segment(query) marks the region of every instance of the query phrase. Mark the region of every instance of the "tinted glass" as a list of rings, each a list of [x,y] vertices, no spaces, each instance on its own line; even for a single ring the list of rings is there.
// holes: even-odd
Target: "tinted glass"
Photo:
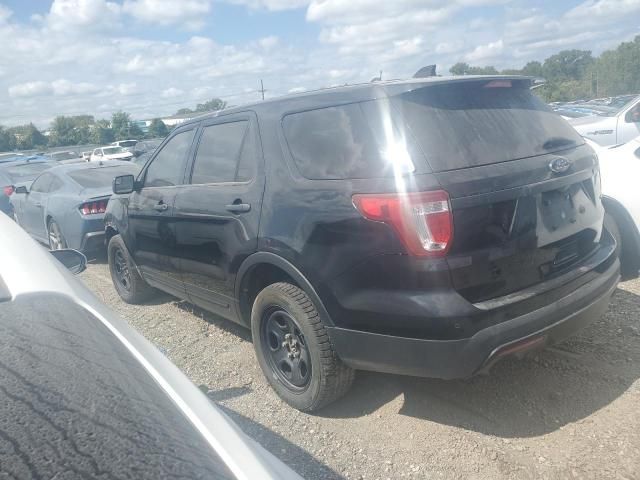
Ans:
[[[63,187],[64,183],[61,179],[55,176],[53,176],[51,183],[49,187],[49,192],[57,191],[58,190]]]
[[[127,166],[107,167],[78,170],[69,172],[68,175],[72,180],[84,188],[97,188],[110,186],[114,178],[117,176],[130,174],[135,175],[139,172],[140,168],[134,165],[125,165]]]
[[[295,162],[302,175],[311,179],[328,179],[369,178],[393,175],[393,164],[388,154],[390,142],[396,142],[393,128],[388,129],[393,137],[387,140],[384,127],[384,121],[390,118],[389,110],[382,108],[382,104],[374,102],[364,102],[315,110],[288,115],[284,120],[284,132]]]
[[[33,163],[29,164],[17,165],[5,168],[3,171],[11,180],[15,182],[32,180],[34,178],[44,171],[56,164],[44,163]]]
[[[102,150],[105,155],[110,155],[122,153],[126,153],[126,152],[122,147],[116,146],[114,147],[103,148]]]
[[[239,160],[242,147],[248,128],[248,121],[228,123],[208,126],[204,128],[199,144],[192,174],[192,184],[228,182],[236,181]]]
[[[31,192],[48,192],[53,178],[51,174],[44,173],[34,181],[31,187]]]
[[[521,82],[500,80],[494,81],[452,83],[425,87],[397,96],[391,101],[417,139],[433,171],[443,171],[501,162],[549,153],[582,144],[583,140],[567,122],[554,112],[529,90],[527,82]]]
[[[150,187],[169,186],[182,184],[187,154],[191,146],[195,129],[175,134],[155,157],[146,172],[145,186]]]
[[[132,147],[136,145],[137,143],[137,141],[133,140],[129,141],[123,141],[119,142],[119,145],[122,147]]]

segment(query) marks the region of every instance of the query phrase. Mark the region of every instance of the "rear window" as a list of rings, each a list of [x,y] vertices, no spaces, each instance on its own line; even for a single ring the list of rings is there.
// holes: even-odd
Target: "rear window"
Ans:
[[[287,115],[283,122],[283,129],[293,158],[301,174],[310,179],[335,179],[368,178],[390,176],[394,175],[394,167],[405,173],[414,169],[404,147],[405,155],[398,155],[397,150],[403,150],[397,133],[391,125],[389,114],[383,103],[370,101],[313,110]]]
[[[4,169],[3,172],[14,182],[25,181],[32,180],[44,171],[52,167],[53,165],[49,163],[35,163],[29,164],[18,165]]]
[[[571,126],[530,91],[527,82],[506,80],[493,80],[489,81],[449,83],[425,87],[391,98],[394,109],[403,119],[425,154],[431,168],[435,171],[451,170],[495,163],[544,154],[582,144],[583,140]]]
[[[117,176],[130,174],[137,175],[140,169],[135,165],[123,165],[125,166],[93,168],[68,172],[68,176],[77,183],[84,188],[97,188],[110,186],[113,180]]]

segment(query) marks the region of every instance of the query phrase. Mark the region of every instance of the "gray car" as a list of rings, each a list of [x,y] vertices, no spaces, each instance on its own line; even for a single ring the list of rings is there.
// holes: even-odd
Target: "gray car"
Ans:
[[[10,202],[10,198],[13,194],[17,185],[23,185],[28,186],[42,172],[56,165],[56,163],[39,159],[32,160],[22,160],[10,162],[0,163],[0,210],[9,216],[13,218],[13,208]]]
[[[0,325],[0,436],[3,446],[0,450],[1,477],[16,478],[228,479],[301,480],[299,476],[247,436],[197,388],[155,347],[103,304],[79,281],[32,240],[6,216],[0,213]],[[82,271],[84,257],[77,252],[62,250],[53,253],[74,270]]]
[[[49,245],[50,249],[72,248],[87,252],[92,252],[104,248],[104,213],[111,194],[111,183],[115,176],[126,174],[137,174],[140,167],[129,162],[110,161],[108,162],[78,163],[56,166],[44,172],[34,180],[30,187],[23,185],[17,186],[11,198],[15,219],[32,237]]]

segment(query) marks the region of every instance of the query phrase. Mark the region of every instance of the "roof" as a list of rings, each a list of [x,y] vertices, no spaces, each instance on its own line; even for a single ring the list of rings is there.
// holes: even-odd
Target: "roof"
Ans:
[[[54,167],[50,170],[59,173],[67,173],[73,171],[94,169],[116,167],[116,166],[135,165],[129,161],[107,160],[106,161],[90,162],[73,163],[60,165]]]
[[[207,112],[194,117],[186,121],[181,125],[188,125],[206,118],[213,118],[219,116],[251,110],[257,111],[274,110],[283,113],[289,110],[328,106],[334,104],[371,100],[392,95],[396,95],[423,87],[446,83],[457,83],[484,80],[512,80],[533,81],[535,77],[511,75],[467,75],[465,76],[452,76],[417,78],[398,80],[393,80],[329,87],[311,91],[289,94],[262,101],[253,102],[213,112]]]

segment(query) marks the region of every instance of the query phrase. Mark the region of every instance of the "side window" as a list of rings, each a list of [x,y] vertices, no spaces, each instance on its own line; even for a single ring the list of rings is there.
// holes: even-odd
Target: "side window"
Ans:
[[[147,169],[144,183],[145,187],[155,187],[179,185],[183,183],[183,177],[188,153],[192,143],[195,131],[195,128],[190,130],[178,133],[168,141],[155,157]]]
[[[195,158],[191,183],[198,184],[244,181],[250,180],[253,176],[252,168],[255,168],[255,147],[247,120],[208,126],[204,128]]]
[[[52,180],[48,191],[51,192],[59,190],[63,185],[63,181],[59,178],[52,175]]]
[[[37,178],[33,183],[31,187],[31,192],[48,192],[53,179],[52,174],[45,173]]]
[[[634,154],[636,157],[636,158],[640,159],[640,148],[636,149],[638,150],[635,150]]]

